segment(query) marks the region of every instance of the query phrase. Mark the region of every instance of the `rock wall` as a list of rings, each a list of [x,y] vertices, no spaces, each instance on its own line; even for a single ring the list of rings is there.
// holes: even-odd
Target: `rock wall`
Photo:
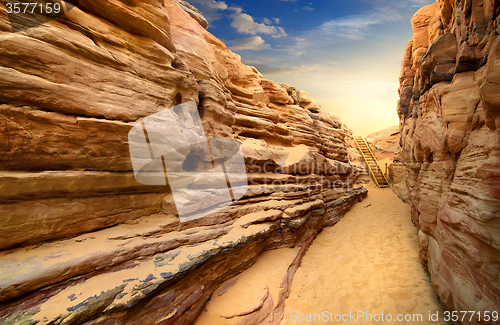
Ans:
[[[366,190],[356,182],[361,171],[349,163],[346,145],[347,130],[337,118],[324,113],[308,93],[264,79],[255,68],[246,65],[219,40],[205,30],[206,22],[199,12],[183,1],[165,0],[123,0],[103,1],[82,0],[71,2],[77,5],[61,17],[18,33],[13,33],[4,6],[0,8],[0,324],[187,324],[195,319],[212,293],[221,283],[250,266],[263,251],[280,247],[300,247],[297,254],[304,254],[308,244],[323,227],[335,224],[350,206],[366,196]],[[189,101],[196,101],[206,137],[233,138],[241,144],[248,175],[249,188],[244,197],[231,206],[203,218],[180,223],[169,186],[145,186],[136,181],[131,163],[127,136],[133,125],[150,115]]]
[[[367,136],[365,139],[375,155],[376,159],[381,161],[388,160],[392,161],[395,155],[399,150],[399,143],[400,135],[399,126],[393,126],[373,133]]]
[[[447,309],[461,311],[491,311],[500,309],[500,138],[500,31],[499,0],[440,0],[417,11],[412,19],[413,37],[406,47],[401,71],[398,110],[401,134],[401,152],[399,168],[404,168],[405,176],[399,185],[398,194],[412,204],[412,221],[419,229],[420,255],[422,264],[431,274],[433,286]],[[480,323],[476,317],[469,323]]]

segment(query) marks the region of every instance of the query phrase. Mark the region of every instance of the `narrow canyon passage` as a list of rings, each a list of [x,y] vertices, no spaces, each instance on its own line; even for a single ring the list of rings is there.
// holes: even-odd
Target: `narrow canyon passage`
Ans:
[[[214,293],[195,323],[199,325],[210,324],[358,324],[447,324],[443,319],[444,311],[430,283],[430,279],[419,264],[417,231],[410,220],[410,206],[404,203],[389,189],[378,189],[371,183],[367,185],[369,192],[368,197],[356,205],[334,226],[325,228],[316,238],[303,256],[305,247],[285,248],[264,252],[253,266],[223,284]],[[297,268],[302,255],[301,265]]]
[[[281,324],[311,324],[315,323],[364,324],[447,324],[442,320],[444,311],[432,287],[429,279],[419,263],[417,232],[410,219],[410,206],[404,203],[389,189],[378,189],[372,184],[368,184],[369,193],[367,198],[352,208],[335,226],[326,228],[320,233],[309,248],[294,278],[289,298],[285,301],[285,312]],[[306,320],[309,314],[329,315],[330,321],[318,321],[318,315],[315,322],[301,321],[298,318]],[[397,321],[398,314],[408,318],[418,314],[422,315],[422,321]],[[439,311],[439,321],[429,321],[429,314],[434,315]],[[383,312],[385,321],[375,321]],[[387,314],[391,315],[393,321],[387,321]],[[359,319],[350,316],[359,312]],[[368,313],[374,318],[371,322]],[[348,320],[345,314],[350,315]]]
[[[500,7],[500,0],[382,0],[378,1],[216,0],[10,1],[0,1],[0,311],[0,325],[54,324],[67,325],[150,325],[443,324],[450,318],[457,325],[500,325]],[[369,179],[368,165],[376,185],[390,185],[378,169],[393,176],[393,191],[363,184]]]

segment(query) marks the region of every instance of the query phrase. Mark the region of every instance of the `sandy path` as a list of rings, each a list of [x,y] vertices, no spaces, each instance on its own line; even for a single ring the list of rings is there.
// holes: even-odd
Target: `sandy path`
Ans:
[[[322,231],[315,240],[304,257],[293,281],[290,296],[285,303],[285,311],[282,324],[447,324],[443,321],[429,321],[429,315],[438,312],[441,320],[443,315],[443,310],[425,272],[419,262],[416,229],[412,224],[410,218],[410,207],[398,199],[390,189],[379,189],[370,183],[368,198],[355,205],[338,224]],[[396,321],[399,314],[405,317],[421,314],[423,319],[414,318],[410,321]],[[358,319],[347,315],[359,312],[365,314]],[[313,320],[314,314],[321,314],[322,320],[316,315],[316,321],[307,321],[308,313]],[[380,321],[388,318],[387,314],[391,314],[392,321]],[[372,321],[365,317],[367,313],[372,315]]]
[[[275,316],[274,311],[279,303],[282,308],[285,297],[284,291],[290,287],[283,282],[288,276],[289,269],[296,259],[299,249],[285,248],[263,252],[253,266],[227,281],[216,290],[200,315],[193,325],[229,325],[279,323],[281,314]],[[255,311],[254,315],[247,317]]]

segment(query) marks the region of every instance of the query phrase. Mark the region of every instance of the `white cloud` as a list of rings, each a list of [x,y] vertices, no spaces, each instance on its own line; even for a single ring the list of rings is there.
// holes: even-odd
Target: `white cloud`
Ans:
[[[231,49],[235,51],[246,50],[259,50],[268,49],[270,48],[269,44],[266,44],[264,40],[259,36],[252,36],[254,37],[236,39],[232,41],[232,44]]]
[[[281,23],[280,22],[280,18],[275,18],[273,17],[274,22],[277,24]]]
[[[310,6],[307,5],[302,8],[302,9],[310,11],[314,11],[316,9]]]
[[[205,18],[210,22],[221,19],[224,16],[218,11],[223,11],[228,9],[227,5],[224,1],[206,0],[189,0],[188,2],[197,8],[201,12],[202,12]]]
[[[410,0],[410,2],[411,2],[416,6],[424,6],[435,2],[436,1],[424,0]]]
[[[365,0],[372,5],[374,9],[369,13],[346,16],[341,18],[328,21],[324,23],[319,27],[311,32],[322,34],[331,39],[345,39],[358,40],[363,39],[372,32],[374,28],[378,25],[390,24],[407,20],[409,23],[409,19],[417,9],[425,5],[431,4],[436,2],[436,0]]]
[[[418,9],[422,7],[436,2],[436,0],[366,0],[367,5],[372,8],[376,8],[378,9],[390,7],[395,8],[402,11],[411,11],[411,15]]]
[[[242,8],[238,7],[231,7],[228,9],[234,12],[230,16],[232,20],[231,25],[233,27],[240,33],[243,34],[255,35],[260,34],[267,34],[277,38],[279,37],[283,37],[287,35],[283,28],[273,26],[268,24],[255,22],[252,16],[242,12]]]
[[[278,34],[277,35],[273,35],[273,37],[282,37],[287,36],[286,32],[285,31],[282,27],[276,27],[278,31]]]
[[[333,73],[337,70],[330,65],[320,64],[314,64],[302,63],[297,65],[291,66],[285,66],[281,67],[274,65],[270,65],[271,62],[263,62],[263,60],[245,60],[245,64],[251,65],[256,67],[261,73],[266,75],[281,76],[295,76],[299,74],[303,75],[310,74],[319,73],[324,74]]]
[[[304,49],[316,48],[326,46],[343,41],[355,40],[356,41],[362,40],[372,33],[374,28],[378,25],[397,22],[402,20],[406,17],[398,9],[391,7],[387,7],[382,10],[378,10],[369,14],[363,14],[347,16],[325,22],[318,27],[303,33],[294,38],[296,42],[294,48],[297,54],[302,53]]]
[[[295,2],[298,0],[280,0],[278,1],[287,2]]]
[[[268,19],[268,18],[264,18],[262,19],[263,23],[268,25],[272,24],[271,20]]]
[[[242,60],[243,63],[249,65],[264,65],[276,62],[277,58],[273,57],[263,57],[257,56],[259,57],[252,57],[245,59],[244,57]]]
[[[322,24],[316,31],[327,37],[340,38],[345,38],[355,40],[364,39],[370,30],[370,27],[377,25],[399,21],[403,18],[399,13],[394,10],[391,12],[384,12],[384,14],[378,12],[370,14],[356,15],[344,17],[337,19],[328,21]]]

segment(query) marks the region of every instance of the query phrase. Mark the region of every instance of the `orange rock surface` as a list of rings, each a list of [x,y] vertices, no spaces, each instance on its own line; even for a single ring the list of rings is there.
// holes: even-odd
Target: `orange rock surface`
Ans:
[[[449,310],[464,311],[491,311],[500,309],[500,285],[498,281],[500,273],[500,101],[500,71],[499,2],[491,0],[472,0],[464,1],[440,0],[417,11],[412,20],[414,34],[406,48],[401,70],[398,108],[402,143],[401,155],[397,157],[399,174],[403,169],[404,177],[399,177],[395,189],[398,195],[412,204],[412,220],[419,230],[421,264],[430,272],[433,285],[443,303]],[[479,317],[475,318],[465,324],[479,324]]]
[[[308,93],[264,79],[256,69],[246,65],[219,40],[209,33],[200,13],[182,1],[166,0],[81,0],[66,15],[18,33],[12,33],[4,6],[0,5],[0,298],[0,319],[6,324],[54,323],[62,324],[188,324],[194,320],[220,284],[252,265],[263,251],[278,248],[293,248],[291,259],[299,263],[309,243],[323,227],[335,224],[352,205],[366,196],[366,190],[357,181],[360,171],[348,159],[346,139],[350,132],[338,119],[320,111],[320,107]],[[181,103],[196,101],[206,137],[232,138],[240,143],[245,158],[249,187],[244,197],[235,204],[203,218],[181,224],[168,186],[145,186],[135,180],[128,145],[128,131],[141,119]]]

